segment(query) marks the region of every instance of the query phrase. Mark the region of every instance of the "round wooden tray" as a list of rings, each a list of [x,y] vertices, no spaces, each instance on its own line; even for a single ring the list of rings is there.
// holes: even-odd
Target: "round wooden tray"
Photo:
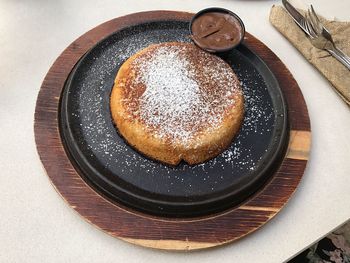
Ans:
[[[74,209],[89,222],[104,231],[116,237],[135,244],[154,248],[176,250],[188,250],[212,247],[230,242],[250,233],[260,227],[275,215],[284,206],[295,190],[303,174],[309,154],[311,136],[308,112],[301,92],[295,80],[287,69],[274,53],[258,40],[247,32],[244,42],[246,46],[261,57],[276,77],[283,92],[289,108],[289,118],[291,131],[289,144],[286,155],[280,167],[266,186],[239,206],[214,215],[182,219],[176,218],[158,217],[138,212],[109,201],[100,195],[85,182],[75,169],[63,146],[61,139],[58,120],[60,105],[60,97],[66,81],[73,67],[86,52],[98,42],[112,33],[123,28],[140,23],[152,21],[174,20],[189,21],[193,15],[189,13],[166,11],[154,11],[133,14],[111,20],[91,30],[72,43],[57,59],[47,74],[42,85],[37,99],[34,128],[37,147],[41,160],[51,181],[56,189],[67,202]]]

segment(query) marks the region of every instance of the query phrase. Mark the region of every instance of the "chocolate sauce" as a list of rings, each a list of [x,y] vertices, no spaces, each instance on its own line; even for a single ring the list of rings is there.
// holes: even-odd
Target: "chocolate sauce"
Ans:
[[[207,12],[209,13],[204,13],[193,20],[191,28],[192,34],[192,38],[197,45],[202,48],[209,51],[220,51],[227,50],[234,47],[239,44],[243,37],[244,31],[243,27],[239,20],[231,14],[216,12]]]

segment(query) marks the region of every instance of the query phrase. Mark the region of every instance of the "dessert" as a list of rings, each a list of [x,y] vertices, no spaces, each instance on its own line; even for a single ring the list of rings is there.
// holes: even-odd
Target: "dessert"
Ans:
[[[244,104],[242,92],[239,81],[230,66],[220,58],[204,51],[190,43],[169,42],[152,45],[138,52],[125,61],[119,70],[116,77],[110,100],[111,115],[118,130],[128,143],[140,152],[149,157],[170,165],[176,165],[183,160],[189,164],[198,164],[216,156],[228,147],[239,129],[244,115]]]

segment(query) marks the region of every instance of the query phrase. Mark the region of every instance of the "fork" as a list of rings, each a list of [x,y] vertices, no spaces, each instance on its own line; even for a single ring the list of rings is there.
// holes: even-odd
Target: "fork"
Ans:
[[[334,57],[350,70],[350,58],[342,51],[336,46],[330,33],[324,26],[318,17],[312,5],[311,4],[311,8],[307,12],[305,21],[305,25],[310,34],[309,35],[310,40],[313,45],[317,48],[326,50]]]

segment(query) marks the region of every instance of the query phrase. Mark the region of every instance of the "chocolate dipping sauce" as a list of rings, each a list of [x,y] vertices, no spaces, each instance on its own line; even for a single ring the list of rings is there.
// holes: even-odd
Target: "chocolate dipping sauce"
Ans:
[[[211,12],[198,13],[199,15],[193,19],[191,26],[192,38],[195,43],[200,47],[208,51],[212,52],[221,51],[225,51],[233,48],[240,43],[244,36],[244,26],[240,19],[229,13],[213,11]]]

